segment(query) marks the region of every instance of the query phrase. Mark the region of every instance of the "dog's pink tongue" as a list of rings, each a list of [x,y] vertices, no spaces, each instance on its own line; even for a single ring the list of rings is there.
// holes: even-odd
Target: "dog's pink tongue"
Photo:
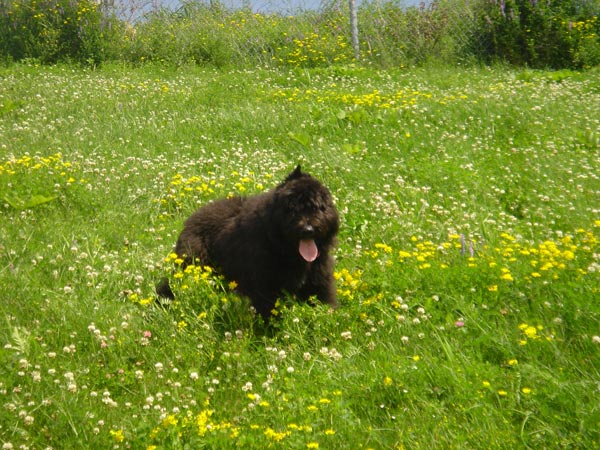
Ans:
[[[313,262],[318,256],[318,250],[315,241],[311,239],[301,239],[299,247],[299,252],[302,257],[308,262]]]

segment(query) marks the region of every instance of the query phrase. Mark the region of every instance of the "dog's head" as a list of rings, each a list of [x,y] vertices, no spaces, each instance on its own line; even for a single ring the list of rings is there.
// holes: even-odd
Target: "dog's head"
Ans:
[[[316,179],[308,174],[301,171],[301,167],[297,166],[295,170],[289,174],[283,183],[276,187],[273,196],[272,223],[290,246],[295,248],[299,257],[308,262],[316,260],[320,254],[327,252],[335,243],[335,237],[339,228],[339,217],[328,189]]]

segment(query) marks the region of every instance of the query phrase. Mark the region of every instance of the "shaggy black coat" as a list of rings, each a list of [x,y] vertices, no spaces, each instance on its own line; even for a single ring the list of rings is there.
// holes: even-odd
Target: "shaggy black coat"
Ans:
[[[329,190],[316,179],[301,170],[299,165],[281,184],[266,193],[249,197],[236,197],[215,201],[197,210],[185,223],[174,250],[177,255],[184,259],[184,266],[191,264],[209,265],[221,273],[227,280],[236,282],[238,291],[250,299],[255,309],[266,319],[270,316],[278,297],[285,292],[303,301],[313,296],[335,308],[337,304],[335,283],[333,275],[334,263],[331,253],[335,246],[339,223],[339,218]],[[156,289],[160,296],[174,298],[167,280],[163,280]]]

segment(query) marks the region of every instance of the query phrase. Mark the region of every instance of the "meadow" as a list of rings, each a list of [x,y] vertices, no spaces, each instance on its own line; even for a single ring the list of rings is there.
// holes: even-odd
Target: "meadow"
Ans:
[[[600,71],[534,71],[500,66],[461,68],[426,67],[383,71],[351,65],[308,69],[251,69],[106,65],[96,71],[61,65],[49,67],[27,62],[0,69],[0,443],[3,449],[170,449],[225,448],[272,449],[600,448]],[[282,298],[272,327],[266,327],[248,311],[248,302],[208,268],[197,267],[173,273],[172,248],[185,218],[200,205],[221,196],[255,194],[277,184],[298,163],[331,189],[342,218],[335,274],[341,307],[334,312]],[[166,274],[172,278],[178,300],[169,305],[156,300],[153,284]]]

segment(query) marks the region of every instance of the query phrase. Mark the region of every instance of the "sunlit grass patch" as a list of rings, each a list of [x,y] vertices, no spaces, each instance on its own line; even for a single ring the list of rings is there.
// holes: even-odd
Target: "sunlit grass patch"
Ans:
[[[0,194],[4,202],[4,206],[19,210],[24,210],[36,207],[53,201],[60,198],[64,200],[68,188],[74,184],[85,185],[87,181],[83,177],[78,163],[64,160],[62,153],[58,152],[47,156],[25,154],[21,156],[15,156],[0,162]]]
[[[375,71],[356,67],[280,70],[223,70],[107,67],[93,71],[25,65],[4,69],[0,96],[24,99],[1,117],[0,206],[0,442],[7,448],[180,448],[200,446],[258,448],[444,448],[593,447],[599,438],[595,399],[600,345],[598,322],[600,219],[597,206],[598,149],[587,136],[598,132],[597,79],[589,73],[570,74],[557,83],[544,73],[534,77],[502,68]],[[283,297],[268,328],[251,311],[249,301],[236,293],[235,280],[224,280],[214,268],[185,264],[172,252],[183,221],[199,206],[221,197],[256,194],[271,188],[297,164],[326,181],[342,217],[335,273],[340,309]],[[172,303],[156,298],[155,283],[167,276],[177,297]],[[225,27],[245,29],[241,19]]]

